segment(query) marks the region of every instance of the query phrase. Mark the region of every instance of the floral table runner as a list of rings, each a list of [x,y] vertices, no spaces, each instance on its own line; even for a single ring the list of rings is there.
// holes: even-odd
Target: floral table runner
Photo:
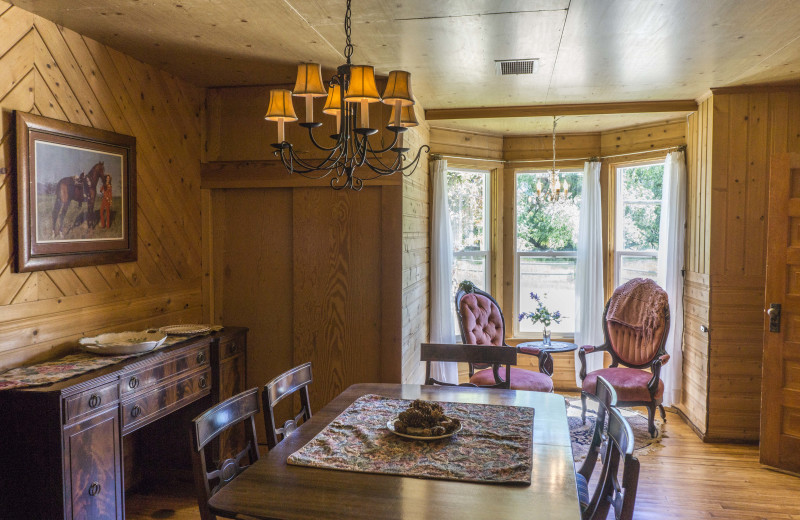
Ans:
[[[41,386],[64,380],[85,373],[110,365],[114,364],[126,359],[147,354],[188,339],[193,336],[168,336],[164,343],[154,350],[134,354],[111,356],[102,356],[86,352],[70,354],[55,360],[14,368],[0,374],[0,391],[14,388],[36,386]]]
[[[463,429],[451,437],[439,440],[425,441],[408,439],[396,435],[387,429],[387,423],[408,407],[412,401],[396,399],[375,395],[366,395],[359,398],[305,446],[288,457],[288,464],[339,470],[486,483],[531,484],[532,440],[534,409],[526,407],[440,402],[446,415],[459,419]]]

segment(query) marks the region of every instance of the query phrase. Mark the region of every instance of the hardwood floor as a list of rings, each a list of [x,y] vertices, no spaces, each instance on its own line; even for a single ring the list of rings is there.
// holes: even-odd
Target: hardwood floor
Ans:
[[[691,520],[698,519],[729,520],[800,520],[800,478],[766,469],[758,463],[758,446],[729,444],[703,444],[689,426],[673,413],[668,413],[668,423],[662,447],[640,458],[641,470],[634,517],[638,520],[671,519]],[[183,483],[178,486],[171,486],[168,492],[130,494],[126,496],[128,520],[160,519],[199,520],[191,483]]]

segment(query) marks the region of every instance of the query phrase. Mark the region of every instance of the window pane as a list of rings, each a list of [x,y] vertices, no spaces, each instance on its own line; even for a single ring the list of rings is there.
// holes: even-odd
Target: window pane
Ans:
[[[624,240],[624,250],[633,251],[658,250],[661,205],[649,203],[631,203],[624,206],[623,224]]]
[[[541,182],[543,193],[549,189],[549,174],[545,172],[517,174],[516,208],[517,222],[517,251],[531,252],[536,251],[576,251],[580,196],[582,187],[582,172],[561,172],[561,180],[569,183],[569,195],[566,200],[556,202],[538,201],[536,195],[537,182]]]
[[[620,262],[618,283],[621,285],[634,278],[649,278],[655,281],[657,277],[657,258],[655,255],[651,256],[630,256],[620,255]]]
[[[660,201],[662,197],[663,172],[664,168],[663,164],[652,165],[624,168],[622,173],[623,183],[622,193],[624,200],[628,201],[639,200],[656,200]]]
[[[461,342],[460,330],[456,313],[454,299],[459,284],[465,280],[469,280],[480,289],[485,291],[491,293],[486,284],[487,280],[485,256],[460,256],[453,258],[452,296],[451,307],[453,314],[454,331],[457,341]]]
[[[560,324],[551,324],[551,330],[555,332],[573,332],[575,328],[574,309],[575,273],[576,257],[519,257],[519,298],[518,307],[521,312],[530,312],[535,310],[537,306],[535,301],[530,298],[530,293],[535,293],[544,299],[544,306],[552,312],[561,311],[562,319]],[[542,323],[532,324],[530,320],[525,320],[519,323],[519,332],[541,333],[543,329]],[[507,326],[511,326],[511,320],[517,317],[506,316]]]
[[[447,175],[449,211],[450,209],[452,235],[454,251],[481,251],[487,249],[486,240],[485,210],[486,200],[486,172],[462,171],[448,171]]]

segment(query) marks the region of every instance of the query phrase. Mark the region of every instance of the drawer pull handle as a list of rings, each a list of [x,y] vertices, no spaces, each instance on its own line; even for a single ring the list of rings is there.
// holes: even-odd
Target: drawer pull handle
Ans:
[[[202,364],[205,363],[206,359],[206,356],[205,351],[202,351],[197,354],[197,358],[196,359],[198,364]]]
[[[131,416],[135,418],[139,416],[141,414],[142,410],[140,406],[138,405],[134,405],[131,410]]]
[[[205,376],[202,376],[199,380],[199,386],[201,389],[205,389],[207,386],[207,381]]]
[[[138,378],[134,376],[130,378],[128,385],[130,389],[134,389],[138,387],[140,382]]]
[[[229,353],[232,354],[236,353],[238,349],[238,346],[236,342],[234,342],[229,345]]]
[[[100,405],[102,401],[101,397],[97,394],[92,394],[88,400],[88,404],[90,408],[95,408],[99,406]]]
[[[89,487],[88,492],[90,496],[95,496],[100,493],[101,487],[101,486],[99,482],[95,481]]]

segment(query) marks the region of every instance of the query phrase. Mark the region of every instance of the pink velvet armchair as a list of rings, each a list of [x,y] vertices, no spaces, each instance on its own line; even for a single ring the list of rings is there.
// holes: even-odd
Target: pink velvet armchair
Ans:
[[[664,384],[660,377],[661,368],[671,358],[664,349],[669,329],[669,307],[666,292],[650,279],[636,278],[617,288],[607,303],[604,312],[604,344],[599,346],[580,346],[578,353],[581,364],[580,376],[582,381],[582,419],[585,423],[586,397],[595,395],[598,376],[604,377],[614,388],[618,397],[618,406],[646,406],[648,410],[648,429],[651,436],[655,436],[656,430],[654,423],[655,409],[659,408],[662,420],[666,420],[662,403]],[[608,352],[613,360],[610,367],[586,373],[586,353]]]
[[[478,347],[482,345],[503,346],[513,348],[505,343],[505,324],[503,315],[498,303],[487,293],[477,288],[470,282],[462,282],[459,286],[455,299],[455,304],[463,343]],[[549,392],[553,392],[553,382],[551,378],[553,365],[552,358],[548,353],[532,347],[515,348],[519,353],[537,356],[539,364],[539,372],[517,368],[510,368],[509,385],[510,389]],[[469,364],[470,383],[479,386],[492,386],[504,382],[498,372],[489,365]]]

